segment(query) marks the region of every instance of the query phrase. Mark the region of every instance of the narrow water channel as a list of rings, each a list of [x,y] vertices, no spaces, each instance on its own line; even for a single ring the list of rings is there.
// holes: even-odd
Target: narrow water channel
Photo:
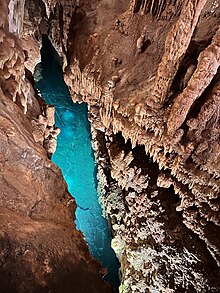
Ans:
[[[69,191],[76,200],[78,207],[76,213],[76,225],[84,234],[90,250],[91,254],[101,262],[103,266],[108,268],[108,273],[105,277],[105,280],[110,281],[114,284],[116,291],[119,286],[118,265],[117,259],[114,252],[110,246],[111,238],[106,219],[102,215],[102,210],[98,202],[97,189],[96,168],[93,151],[91,145],[91,137],[90,126],[87,115],[87,108],[86,104],[74,104],[71,99],[68,89],[64,81],[58,55],[52,46],[47,36],[43,34],[43,45],[41,51],[41,64],[37,66],[36,75],[39,75],[39,70],[42,77],[36,85],[46,103],[51,104],[55,106],[55,116],[56,126],[60,128],[61,132],[58,138],[58,142],[56,151],[51,160],[59,166],[68,185]]]

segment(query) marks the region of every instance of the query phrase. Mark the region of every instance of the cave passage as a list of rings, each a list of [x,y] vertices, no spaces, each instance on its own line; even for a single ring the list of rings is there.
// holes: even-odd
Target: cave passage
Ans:
[[[69,191],[76,200],[78,207],[76,213],[76,224],[78,229],[82,231],[89,246],[91,254],[101,262],[103,266],[108,268],[108,273],[104,279],[113,283],[116,291],[119,286],[118,266],[118,262],[114,252],[111,247],[111,238],[110,233],[106,219],[102,215],[102,210],[98,201],[97,189],[96,168],[94,156],[91,144],[91,137],[90,124],[87,117],[88,113],[86,104],[74,104],[71,99],[68,89],[63,79],[63,75],[58,54],[53,47],[47,36],[42,35],[41,63],[37,65],[35,72],[36,86],[47,104],[51,104],[55,106],[55,116],[56,126],[60,128],[61,132],[58,137],[56,152],[52,155],[52,161],[59,166],[68,185]]]

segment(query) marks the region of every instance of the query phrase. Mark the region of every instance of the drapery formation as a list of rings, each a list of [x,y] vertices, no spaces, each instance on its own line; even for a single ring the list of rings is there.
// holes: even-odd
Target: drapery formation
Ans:
[[[145,14],[149,13],[156,17],[157,19],[161,18],[170,19],[175,16],[179,14],[181,10],[181,8],[184,2],[183,0],[131,0],[130,4],[130,8],[132,9],[134,13],[139,11],[143,14]],[[169,10],[167,14],[163,15],[164,10],[168,8],[168,10]]]

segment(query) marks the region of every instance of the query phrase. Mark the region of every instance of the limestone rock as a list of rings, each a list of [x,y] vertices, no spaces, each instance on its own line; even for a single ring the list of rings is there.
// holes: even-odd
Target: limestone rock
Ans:
[[[113,241],[121,262],[122,280],[121,290],[132,292],[176,292],[183,290],[187,292],[214,292],[220,290],[219,283],[220,246],[218,237],[219,233],[219,153],[219,23],[220,8],[217,1],[202,0],[194,1],[139,0],[123,1],[49,1],[45,0],[43,12],[39,8],[36,1],[26,1],[23,34],[23,42],[34,44],[33,37],[40,43],[40,35],[38,27],[44,17],[47,17],[50,25],[49,36],[62,57],[66,80],[72,95],[73,101],[88,102],[89,118],[94,128],[103,132],[94,143],[97,154],[99,185],[102,205],[106,207],[105,213],[111,223],[115,241]],[[24,75],[24,67],[32,68],[35,61],[31,62],[31,53],[37,61],[37,51],[31,52],[29,44],[25,49],[29,58],[27,59],[16,37],[5,32],[4,28],[7,21],[7,4],[2,0],[0,31],[1,77],[2,95],[7,99],[15,102],[26,114],[29,110],[28,102],[33,95],[27,95],[27,82]],[[34,116],[38,123],[36,137],[42,144],[45,139],[50,151],[55,145],[54,137],[46,125],[39,122],[40,113]],[[13,125],[8,125],[8,132],[3,141],[6,147],[8,137],[13,137],[16,130]],[[149,42],[142,54],[136,54],[143,44],[142,33]],[[53,138],[50,146],[47,139],[51,136]],[[35,208],[41,210],[41,201]],[[16,23],[20,23],[20,18],[15,17]],[[36,148],[42,148],[33,141]],[[45,267],[50,268],[47,259]],[[29,134],[33,131],[29,124]],[[118,76],[118,81],[111,78]],[[16,197],[8,205],[16,201]],[[49,208],[48,213],[52,216]]]
[[[54,110],[52,106],[46,107],[32,86],[33,78],[31,71],[36,64],[36,59],[27,65],[25,50],[30,49],[28,53],[31,59],[31,52],[39,52],[39,42],[32,42],[28,44],[28,40],[33,40],[32,31],[36,24],[36,20],[40,9],[32,12],[37,17],[32,19],[27,12],[28,8],[30,13],[32,3],[38,5],[40,1],[8,1],[0,0],[0,8],[0,105],[0,240],[0,292],[50,292],[72,292],[73,288],[77,292],[112,292],[111,287],[104,283],[99,272],[101,268],[100,264],[91,257],[86,243],[81,232],[77,230],[74,222],[75,218],[76,203],[69,193],[60,169],[48,159],[46,150],[42,146],[45,140],[49,140],[48,153],[53,153],[56,143],[56,138],[60,130],[54,127]],[[33,26],[30,31],[27,24],[33,22]],[[20,39],[25,32],[25,42]],[[31,50],[30,45],[38,47]]]
[[[185,291],[195,290],[199,291],[216,290],[210,287],[211,274],[197,275],[205,287],[201,288],[187,268],[182,267],[183,263],[192,262],[194,269],[200,271],[198,264],[202,263],[205,270],[209,271],[208,259],[218,267],[220,246],[216,236],[219,232],[219,134],[219,66],[218,62],[219,44],[219,24],[220,6],[211,1],[147,1],[131,1],[127,10],[121,8],[119,4],[114,7],[114,16],[104,17],[110,13],[103,5],[85,3],[81,8],[86,12],[85,18],[75,26],[76,34],[70,35],[68,51],[69,62],[65,72],[65,78],[74,100],[88,102],[90,111],[90,120],[94,127],[104,132],[109,160],[97,160],[101,169],[99,178],[105,175],[104,181],[109,186],[101,189],[105,195],[103,199],[116,239],[126,239],[124,254],[120,251],[123,281],[122,289],[126,289],[130,292],[145,292],[153,290],[171,292],[183,287]],[[185,271],[186,279],[182,276],[178,279],[170,268],[170,260],[171,250],[175,255],[175,260],[181,260],[174,265],[176,271]],[[141,54],[137,54],[137,49],[141,51],[144,37],[151,42]],[[162,258],[160,251],[166,251],[167,259],[163,265],[155,262]],[[121,81],[116,84],[109,83],[112,76],[119,76]],[[195,252],[201,249],[208,254],[206,260]],[[169,279],[168,275],[175,279],[174,283],[171,287],[164,281]],[[170,228],[178,217],[179,221],[176,228]],[[89,36],[85,25],[85,21],[90,28]],[[116,66],[116,57],[123,62]],[[160,276],[160,270],[163,266],[166,271]],[[138,264],[144,262],[140,273]],[[194,249],[189,244],[192,240],[195,244]],[[188,234],[185,244],[181,240]],[[157,243],[162,248],[156,248],[153,243]],[[113,197],[120,209],[112,202]],[[96,14],[96,23],[91,22]],[[173,210],[171,217],[169,207]],[[142,259],[146,255],[146,262]]]

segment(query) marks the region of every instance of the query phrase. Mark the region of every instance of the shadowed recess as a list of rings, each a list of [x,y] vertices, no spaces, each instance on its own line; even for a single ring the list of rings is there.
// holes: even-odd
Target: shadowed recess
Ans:
[[[60,128],[61,132],[58,137],[56,153],[52,156],[53,162],[59,166],[68,185],[69,191],[76,200],[78,207],[76,213],[76,224],[78,229],[82,231],[89,246],[91,254],[101,262],[103,266],[108,268],[108,273],[104,279],[113,283],[116,291],[119,286],[118,266],[118,262],[114,252],[111,247],[111,238],[106,219],[102,215],[102,210],[98,201],[97,190],[96,168],[93,151],[91,145],[91,135],[90,126],[87,115],[87,104],[73,104],[70,94],[64,80],[59,57],[46,35],[42,35],[42,39],[43,45],[41,51],[41,64],[37,64],[35,75],[37,81],[36,85],[46,103],[51,104],[55,106],[55,116],[56,126]]]

